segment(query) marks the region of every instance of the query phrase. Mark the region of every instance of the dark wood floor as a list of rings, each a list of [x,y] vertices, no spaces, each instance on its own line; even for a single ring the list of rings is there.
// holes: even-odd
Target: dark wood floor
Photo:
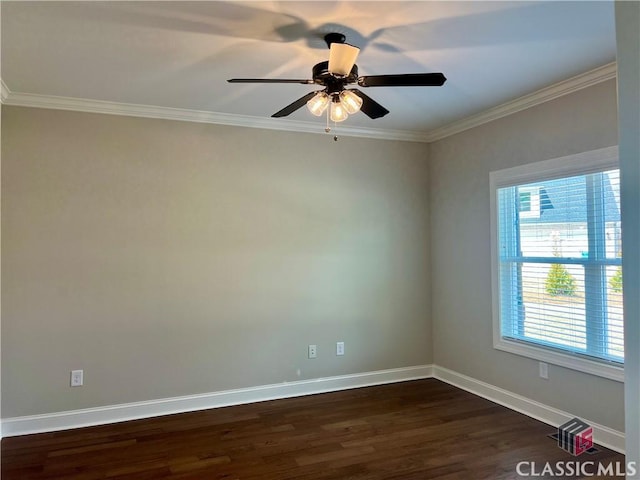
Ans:
[[[547,437],[554,428],[434,379],[428,379],[297,398],[272,401],[59,432],[2,439],[2,480],[27,479],[135,479],[208,480],[363,479],[518,479],[515,466],[519,461],[552,462],[577,460],[558,447],[555,441]],[[625,461],[622,455],[601,448],[597,454],[577,458],[596,462]]]

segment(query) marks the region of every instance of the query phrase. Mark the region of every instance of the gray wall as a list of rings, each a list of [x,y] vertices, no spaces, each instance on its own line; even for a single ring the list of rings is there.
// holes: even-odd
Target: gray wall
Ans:
[[[491,171],[610,146],[617,145],[616,81],[611,80],[507,117],[430,144],[430,178],[432,277],[432,309],[434,362],[441,366],[618,430],[624,430],[623,384],[609,380],[550,365],[548,381],[538,377],[538,362],[522,357],[493,349],[492,334],[489,175]]]
[[[427,148],[425,144],[347,138],[335,142],[328,136],[25,108],[2,108],[2,418],[21,416],[359,372],[431,363]],[[69,388],[69,370],[85,370],[85,387]],[[335,341],[346,341],[346,356],[335,357]],[[306,359],[309,343],[318,343],[318,359]]]

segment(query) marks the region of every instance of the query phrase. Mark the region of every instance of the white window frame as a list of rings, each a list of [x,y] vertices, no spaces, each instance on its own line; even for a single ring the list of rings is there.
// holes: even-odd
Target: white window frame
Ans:
[[[624,367],[620,364],[595,361],[581,355],[562,352],[502,337],[501,326],[499,271],[498,212],[497,190],[504,187],[540,182],[566,177],[589,174],[611,169],[618,169],[618,146],[605,148],[505,169],[490,173],[490,189],[492,280],[493,344],[495,349],[511,353],[575,370],[623,382],[624,378]]]

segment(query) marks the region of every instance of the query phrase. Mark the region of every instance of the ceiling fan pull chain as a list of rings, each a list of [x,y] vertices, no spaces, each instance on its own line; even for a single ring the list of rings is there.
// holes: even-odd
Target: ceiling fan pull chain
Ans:
[[[329,123],[330,118],[329,109],[327,109],[326,122],[326,126],[325,131],[326,133],[330,133],[332,129],[330,128]],[[338,136],[336,135],[334,135],[333,140],[337,142],[338,140]],[[334,122],[334,129],[337,128],[337,122]]]

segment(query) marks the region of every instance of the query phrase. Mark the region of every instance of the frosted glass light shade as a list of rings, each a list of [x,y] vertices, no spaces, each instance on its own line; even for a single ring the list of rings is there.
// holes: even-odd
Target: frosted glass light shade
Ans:
[[[310,99],[306,104],[308,109],[313,115],[317,116],[321,116],[328,106],[331,99],[325,92],[318,92],[315,96]]]
[[[363,101],[361,97],[349,90],[345,90],[340,93],[339,97],[342,104],[349,114],[353,114],[358,112],[362,105]]]
[[[346,44],[332,43],[330,48],[329,57],[328,69],[331,74],[341,76],[348,76],[354,65],[360,49],[356,47]]]
[[[331,103],[330,116],[331,120],[335,122],[341,122],[347,119],[349,115],[346,109],[343,104],[339,101],[332,101]]]

